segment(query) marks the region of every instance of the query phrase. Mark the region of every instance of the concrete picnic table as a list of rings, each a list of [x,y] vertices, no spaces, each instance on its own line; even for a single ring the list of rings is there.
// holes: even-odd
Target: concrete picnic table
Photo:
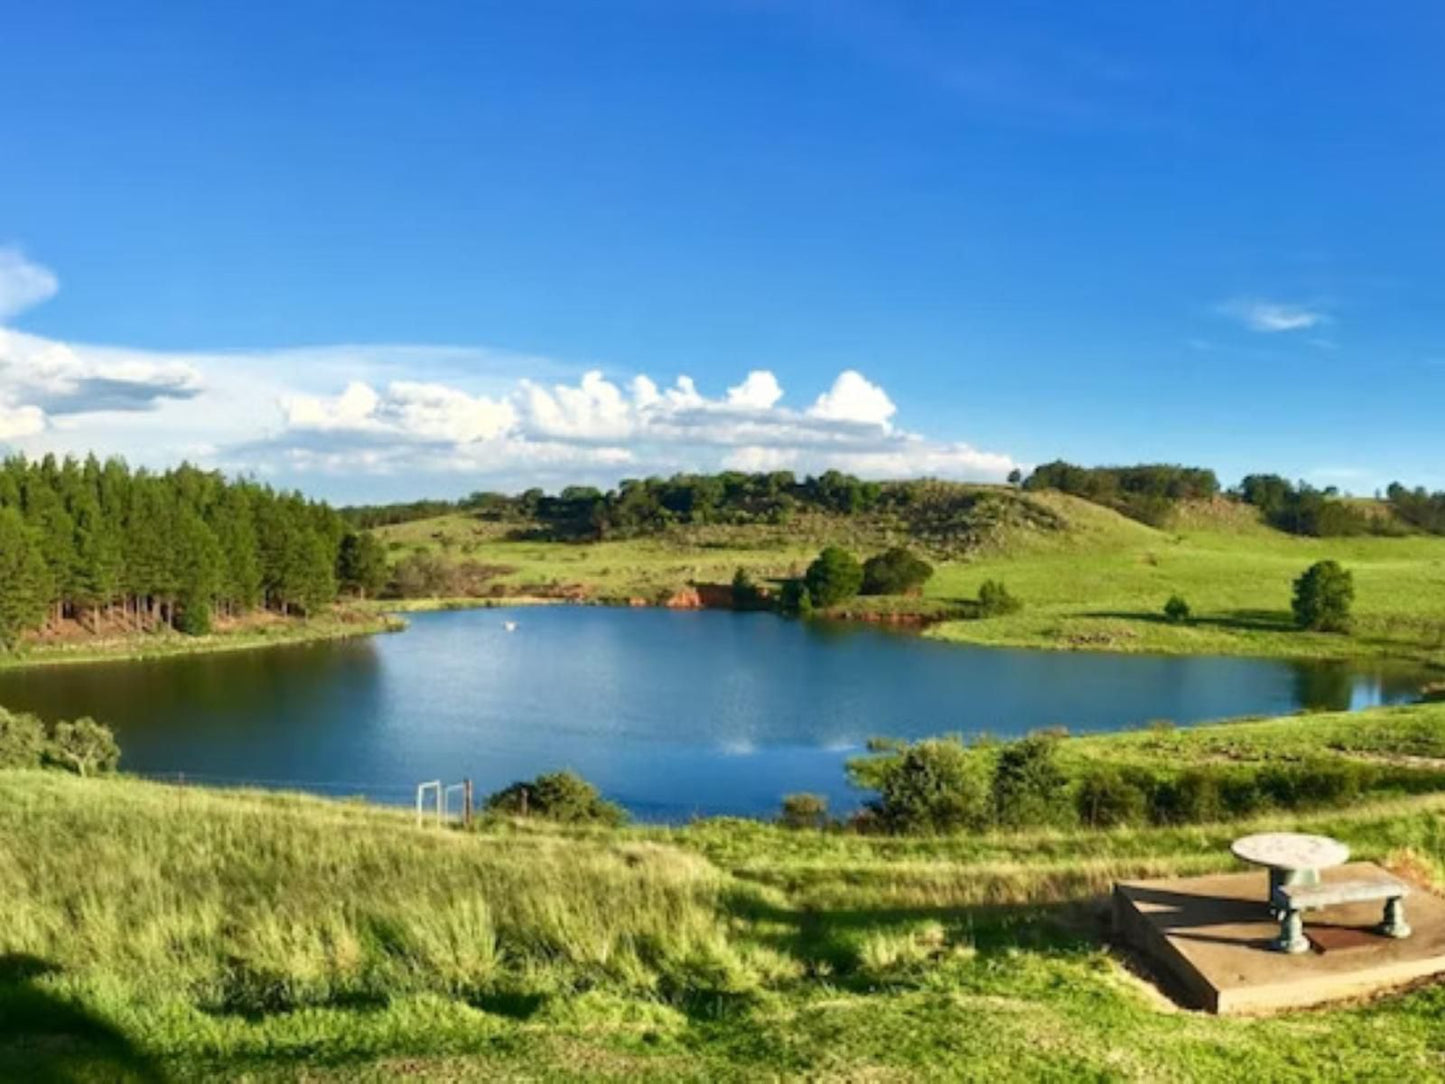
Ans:
[[[1232,853],[1243,861],[1268,868],[1271,904],[1278,888],[1288,885],[1314,885],[1320,883],[1320,870],[1342,865],[1348,860],[1350,852],[1348,845],[1329,837],[1305,834],[1279,832],[1254,834],[1235,840],[1231,846]]]

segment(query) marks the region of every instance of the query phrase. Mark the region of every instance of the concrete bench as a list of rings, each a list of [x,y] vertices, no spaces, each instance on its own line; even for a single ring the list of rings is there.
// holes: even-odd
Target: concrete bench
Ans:
[[[1392,938],[1407,938],[1411,931],[1405,919],[1403,900],[1411,892],[1407,883],[1391,877],[1377,877],[1368,879],[1309,884],[1289,884],[1276,886],[1272,892],[1272,903],[1281,920],[1281,932],[1275,947],[1290,954],[1308,951],[1309,943],[1303,932],[1302,911],[1376,900],[1384,900],[1384,915],[1378,931]]]

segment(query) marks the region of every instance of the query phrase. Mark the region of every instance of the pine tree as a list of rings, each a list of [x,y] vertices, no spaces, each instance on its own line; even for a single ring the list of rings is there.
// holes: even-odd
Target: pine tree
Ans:
[[[46,615],[52,590],[49,569],[42,557],[36,538],[15,507],[0,508],[0,641],[7,649],[13,648],[23,632],[38,625]]]
[[[389,572],[385,552],[380,542],[369,531],[347,533],[341,541],[337,565],[339,586],[363,599],[377,595],[385,587]]]

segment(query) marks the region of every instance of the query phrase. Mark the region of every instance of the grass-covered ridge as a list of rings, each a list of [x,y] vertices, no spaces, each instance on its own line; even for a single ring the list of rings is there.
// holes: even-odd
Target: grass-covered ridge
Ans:
[[[974,542],[943,554],[925,548],[936,569],[920,596],[859,597],[839,609],[854,617],[919,617],[933,623],[928,634],[960,642],[1055,649],[1330,658],[1395,658],[1445,665],[1445,538],[1435,536],[1310,538],[1286,534],[1267,526],[1249,506],[1222,500],[1181,503],[1164,529],[1150,527],[1089,501],[1050,491],[1019,493],[999,487],[953,487],[985,492],[1003,507],[1022,501],[1042,513],[1007,512],[969,536]],[[760,582],[800,575],[824,545],[841,545],[863,558],[896,545],[921,546],[904,524],[878,516],[801,515],[787,525],[678,525],[648,537],[584,543],[511,538],[506,527],[468,513],[377,528],[394,563],[420,554],[448,568],[470,567],[479,577],[468,581],[478,594],[508,598],[544,595],[603,602],[662,602],[692,584],[728,584],[739,567]],[[1355,577],[1354,629],[1351,635],[1300,632],[1289,610],[1292,581],[1310,565],[1325,558],[1340,561]],[[1002,581],[1025,605],[1019,613],[982,620],[959,620],[988,580]],[[1178,625],[1165,619],[1163,605],[1175,593],[1188,600],[1193,616]]]
[[[1012,1079],[1057,1076],[1132,1080],[1429,1077],[1445,1072],[1438,1023],[1445,995],[1433,986],[1371,1003],[1265,1020],[1213,1019],[1175,1010],[1129,972],[1105,946],[1098,903],[1113,879],[1231,868],[1228,839],[1256,827],[1304,827],[1344,838],[1360,857],[1384,861],[1445,886],[1445,795],[1369,796],[1346,810],[1262,816],[1243,823],[1104,831],[1062,830],[900,837],[780,829],[752,821],[707,821],[683,828],[563,829],[531,821],[490,820],[473,832],[416,827],[406,812],[296,796],[174,788],[123,779],[84,780],[58,773],[0,772],[0,1078],[79,1072],[81,1079],[223,1077],[381,1079],[407,1071],[424,1079],[568,1078],[701,1079]],[[1083,760],[1200,762],[1317,756],[1439,759],[1445,751],[1445,705],[1070,740],[1068,755]]]

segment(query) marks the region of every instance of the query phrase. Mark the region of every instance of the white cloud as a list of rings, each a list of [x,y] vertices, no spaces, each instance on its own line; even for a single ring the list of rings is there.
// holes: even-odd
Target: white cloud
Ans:
[[[0,320],[7,320],[25,310],[54,296],[59,288],[58,277],[47,268],[28,259],[17,246],[0,246]]]
[[[721,461],[723,468],[730,470],[759,473],[793,469],[799,461],[799,449],[758,446],[744,446],[726,454]]]
[[[20,438],[33,436],[44,431],[46,424],[45,414],[37,407],[28,406],[10,407],[0,406],[0,441],[10,441]]]
[[[820,395],[808,412],[809,416],[822,419],[888,427],[896,408],[884,390],[853,370],[845,370],[836,378],[830,390]]]
[[[1237,299],[1220,306],[1220,312],[1237,320],[1251,330],[1266,333],[1273,333],[1303,330],[1315,327],[1328,321],[1326,313],[1305,306],[1254,299]]]
[[[783,391],[773,372],[762,370],[754,370],[749,372],[742,384],[727,389],[727,401],[729,405],[744,409],[759,410],[769,410],[783,397]]]
[[[392,477],[399,497],[426,491],[431,478],[469,477],[479,484],[508,487],[588,481],[607,485],[626,475],[722,469],[817,471],[834,467],[876,477],[925,474],[999,480],[1018,463],[1006,455],[977,451],[965,444],[929,440],[894,426],[897,407],[884,389],[856,370],[845,370],[804,410],[783,406],[785,391],[775,372],[756,368],[715,396],[705,394],[687,374],[666,385],[643,373],[618,381],[596,368],[580,373],[554,361],[482,348],[409,344],[341,345],[245,352],[162,352],[65,342],[0,327],[0,444],[30,454],[121,454],[137,464],[162,467],[184,458],[231,471],[246,471],[304,487],[318,478]],[[0,319],[43,300],[57,289],[55,276],[14,249],[0,249]]]

